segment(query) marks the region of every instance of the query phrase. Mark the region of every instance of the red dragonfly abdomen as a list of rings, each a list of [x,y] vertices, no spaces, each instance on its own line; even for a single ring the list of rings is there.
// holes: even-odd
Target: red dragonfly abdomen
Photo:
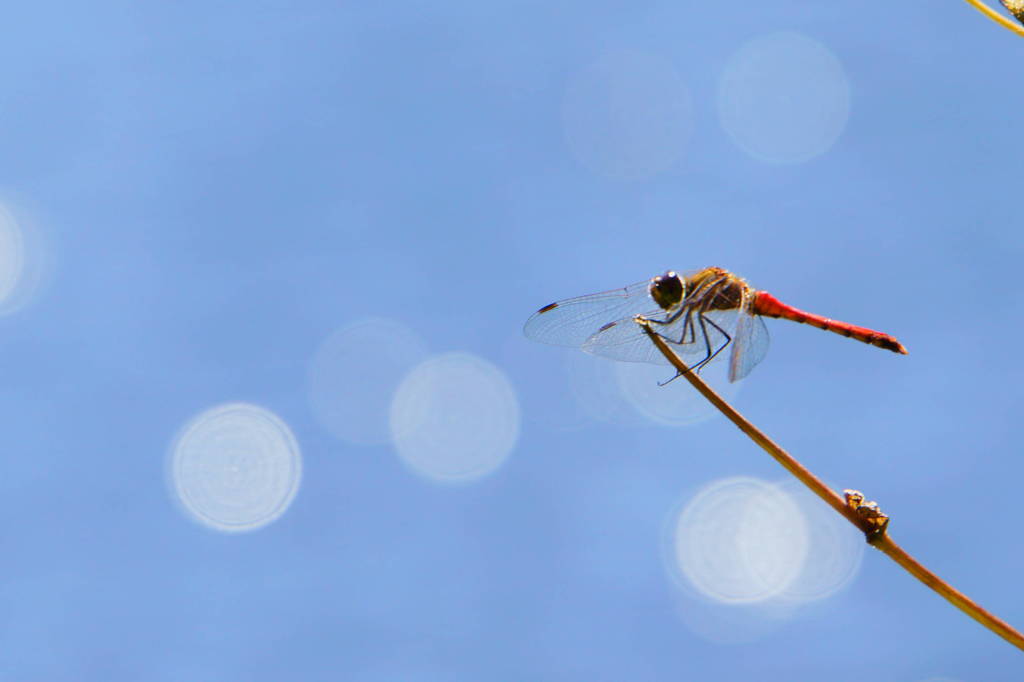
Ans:
[[[894,337],[888,334],[838,321],[797,309],[782,302],[767,292],[758,290],[754,296],[750,309],[751,313],[769,317],[785,319],[809,325],[845,336],[898,353],[907,354],[906,348]]]

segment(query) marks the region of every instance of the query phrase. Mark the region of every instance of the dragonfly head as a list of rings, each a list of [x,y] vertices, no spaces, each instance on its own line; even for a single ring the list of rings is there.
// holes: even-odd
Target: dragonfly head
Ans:
[[[664,310],[669,310],[676,307],[682,301],[685,291],[684,283],[681,277],[673,271],[669,271],[662,275],[652,278],[649,287],[650,297]]]

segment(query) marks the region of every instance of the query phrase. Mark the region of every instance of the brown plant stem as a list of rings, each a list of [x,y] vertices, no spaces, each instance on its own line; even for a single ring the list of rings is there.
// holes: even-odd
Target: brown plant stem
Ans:
[[[966,0],[966,2],[993,21],[1014,32],[1021,36],[1024,36],[1024,26],[1015,24],[1010,20],[989,7],[979,0]]]
[[[696,373],[691,371],[652,329],[645,318],[639,317],[635,320],[662,354],[689,383],[742,431],[813,492],[864,533],[868,543],[883,552],[920,581],[972,618],[1018,648],[1024,650],[1024,636],[1005,622],[987,611],[923,566],[890,538],[884,523],[880,526],[856,511],[845,499],[833,491],[805,467],[744,417],[704,382]]]

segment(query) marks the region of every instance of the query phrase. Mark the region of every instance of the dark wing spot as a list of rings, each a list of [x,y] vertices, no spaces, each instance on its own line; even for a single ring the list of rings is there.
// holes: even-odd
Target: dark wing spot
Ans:
[[[552,303],[545,306],[538,310],[538,314],[547,312],[557,307],[558,307],[558,303]]]
[[[610,322],[600,327],[597,333],[600,333],[605,331],[613,327],[618,323],[614,322]]]

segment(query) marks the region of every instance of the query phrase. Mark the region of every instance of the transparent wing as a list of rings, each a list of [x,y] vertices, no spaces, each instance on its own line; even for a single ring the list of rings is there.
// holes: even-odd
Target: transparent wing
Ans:
[[[623,288],[568,299],[545,306],[531,316],[524,325],[524,334],[529,338],[543,343],[576,347],[584,345],[592,335],[609,322],[628,318],[633,326],[632,317],[638,314],[654,316],[663,312],[651,298],[648,292],[649,279]]]
[[[692,365],[714,356],[714,362],[726,356],[724,350],[737,323],[737,312],[733,310],[708,312],[703,315],[703,325],[698,315],[682,312],[669,324],[655,324],[668,321],[669,317],[663,310],[654,315],[644,315],[654,321],[652,328],[685,363]],[[607,325],[587,339],[582,349],[593,354],[621,361],[670,364],[631,316]]]
[[[763,360],[767,353],[769,345],[769,333],[762,317],[758,315],[754,315],[745,310],[739,314],[729,358],[730,364],[729,381],[734,382],[746,377],[753,368]]]

